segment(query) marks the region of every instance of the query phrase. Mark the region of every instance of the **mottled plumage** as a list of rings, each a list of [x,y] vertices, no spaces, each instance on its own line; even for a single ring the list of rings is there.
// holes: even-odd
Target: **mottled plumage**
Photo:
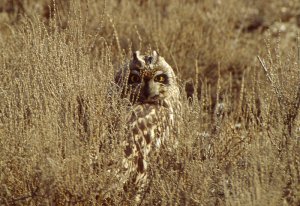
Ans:
[[[180,109],[179,96],[179,89],[176,82],[176,77],[172,68],[165,60],[154,51],[151,55],[141,55],[138,51],[133,54],[133,58],[127,66],[119,71],[116,76],[116,81],[122,90],[122,98],[128,98],[134,107],[128,115],[128,133],[127,138],[124,143],[124,158],[122,162],[123,167],[120,171],[120,176],[121,180],[124,184],[125,191],[130,192],[135,198],[137,202],[140,202],[142,197],[145,193],[149,183],[149,176],[148,171],[150,154],[155,151],[159,152],[163,145],[166,148],[170,148],[176,145],[176,138],[178,131],[176,124]]]

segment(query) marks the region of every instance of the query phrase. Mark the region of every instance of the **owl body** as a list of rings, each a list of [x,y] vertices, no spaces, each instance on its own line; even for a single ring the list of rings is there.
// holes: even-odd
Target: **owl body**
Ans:
[[[119,71],[116,77],[116,81],[122,90],[122,97],[129,99],[132,105],[132,109],[127,118],[128,128],[128,133],[124,142],[124,157],[122,163],[121,178],[125,191],[130,193],[134,197],[136,202],[140,202],[142,197],[145,193],[149,184],[149,175],[148,173],[151,154],[158,152],[163,147],[168,149],[168,144],[173,146],[176,141],[177,132],[176,119],[179,115],[180,111],[179,94],[179,89],[176,82],[176,77],[172,68],[167,62],[154,51],[151,55],[141,55],[138,51],[133,54],[132,59],[125,70]]]

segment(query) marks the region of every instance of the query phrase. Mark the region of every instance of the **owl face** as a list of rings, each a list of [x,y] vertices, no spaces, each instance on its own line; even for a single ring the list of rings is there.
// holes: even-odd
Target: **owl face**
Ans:
[[[175,75],[172,69],[165,61],[162,57],[158,56],[157,52],[154,51],[152,55],[148,56],[141,55],[138,51],[133,54],[133,58],[130,63],[129,68],[127,86],[127,91],[130,95],[130,99],[134,102],[145,103],[150,103],[154,104],[157,103],[161,103],[171,95],[174,88],[175,79]]]

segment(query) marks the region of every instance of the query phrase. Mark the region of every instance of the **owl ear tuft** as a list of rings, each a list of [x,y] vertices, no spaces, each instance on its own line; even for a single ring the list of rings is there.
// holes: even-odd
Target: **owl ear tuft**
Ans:
[[[158,52],[154,50],[152,53],[152,57],[153,57],[152,63],[157,63],[159,56]]]
[[[133,59],[137,61],[139,61],[140,51],[135,51],[133,54]]]
[[[159,53],[158,52],[154,50],[152,55],[154,56],[152,57],[158,57],[159,55]]]
[[[140,67],[144,66],[145,62],[143,59],[143,57],[144,56],[140,55],[140,51],[135,51],[133,54],[133,59],[132,63],[135,65],[139,66]]]

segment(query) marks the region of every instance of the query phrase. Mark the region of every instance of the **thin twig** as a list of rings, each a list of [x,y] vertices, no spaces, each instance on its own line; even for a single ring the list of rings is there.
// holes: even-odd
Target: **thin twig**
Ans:
[[[262,59],[258,56],[257,57],[265,72],[266,76],[270,82],[272,87],[273,87],[275,94],[276,94],[280,105],[282,106],[283,102],[283,100],[282,95],[275,82],[272,78],[268,69],[267,68],[267,67]]]

